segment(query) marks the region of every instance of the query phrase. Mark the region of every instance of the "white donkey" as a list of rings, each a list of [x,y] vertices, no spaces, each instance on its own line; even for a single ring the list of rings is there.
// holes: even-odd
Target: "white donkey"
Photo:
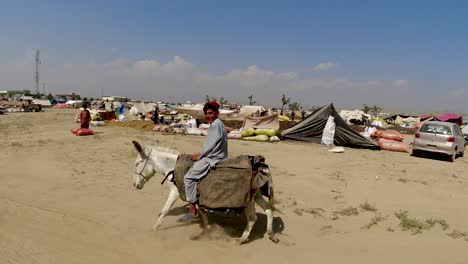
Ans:
[[[139,154],[136,159],[136,172],[133,177],[133,184],[138,189],[143,188],[144,184],[150,180],[157,172],[165,177],[161,183],[165,181],[170,191],[169,196],[163,208],[157,221],[153,226],[153,230],[157,230],[162,223],[165,217],[176,201],[179,197],[179,193],[174,181],[174,176],[173,172],[175,167],[179,152],[171,148],[153,145],[145,145],[143,148],[137,141],[132,141]],[[265,201],[261,194],[260,189],[252,190],[251,199],[245,209],[245,213],[247,218],[247,226],[239,240],[240,243],[246,242],[257,219],[255,208],[255,202],[264,210],[267,217],[267,232],[271,240],[276,243],[279,241],[276,235],[273,231],[273,209],[275,209],[273,205],[273,192],[272,188],[269,202]],[[199,208],[199,212],[202,218],[205,228],[210,229],[205,211]]]

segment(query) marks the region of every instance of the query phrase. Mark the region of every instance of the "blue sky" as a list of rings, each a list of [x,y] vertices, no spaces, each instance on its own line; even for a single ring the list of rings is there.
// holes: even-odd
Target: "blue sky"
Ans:
[[[33,88],[33,50],[39,47],[44,62],[41,66],[41,78],[51,92],[75,91],[88,96],[99,96],[102,86],[109,93],[152,99],[202,100],[207,92],[215,97],[224,96],[244,104],[251,93],[260,104],[277,105],[282,92],[306,106],[321,105],[332,101],[344,108],[359,107],[362,103],[379,104],[390,110],[425,111],[451,110],[468,112],[468,106],[462,101],[468,99],[468,2],[460,1],[78,1],[0,1],[0,89]]]

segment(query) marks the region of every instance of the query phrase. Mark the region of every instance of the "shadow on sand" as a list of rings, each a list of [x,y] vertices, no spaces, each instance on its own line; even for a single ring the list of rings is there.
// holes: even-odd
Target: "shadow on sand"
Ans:
[[[217,226],[217,231],[222,230],[223,233],[230,238],[235,239],[241,237],[242,234],[247,224],[245,213],[238,214],[232,211],[229,213],[219,212],[207,213],[209,224]],[[253,227],[248,240],[245,244],[246,244],[265,237],[267,230],[267,216],[262,213],[256,213],[257,217],[257,221]],[[281,233],[285,230],[285,225],[281,217],[274,217],[273,222],[273,229],[274,233]],[[180,216],[188,212],[187,205],[172,208],[167,214],[171,216]],[[160,230],[168,230],[184,226],[190,225],[190,223],[186,224],[178,224],[168,227],[158,229]],[[192,237],[192,240],[199,240],[203,238],[205,231],[201,235]],[[201,229],[204,228],[202,223],[198,221]]]

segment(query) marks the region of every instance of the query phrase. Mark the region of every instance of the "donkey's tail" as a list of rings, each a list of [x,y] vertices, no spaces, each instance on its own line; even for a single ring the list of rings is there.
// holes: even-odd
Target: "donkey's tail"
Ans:
[[[275,207],[274,196],[274,191],[273,186],[270,186],[269,189],[269,205],[272,210],[272,211],[277,212],[278,212],[284,215],[284,213],[282,211]]]

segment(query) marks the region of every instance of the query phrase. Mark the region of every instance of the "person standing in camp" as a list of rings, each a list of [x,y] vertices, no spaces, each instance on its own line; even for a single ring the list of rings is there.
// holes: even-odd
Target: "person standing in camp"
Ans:
[[[155,126],[156,124],[157,126],[159,119],[159,108],[157,104],[155,110],[156,111],[154,111],[152,120]]]
[[[89,111],[87,108],[87,102],[84,102],[83,105],[83,109],[80,113],[80,129],[83,128],[89,129],[89,125],[91,120],[91,116]],[[75,133],[79,130],[78,129],[76,130],[72,130],[72,133],[77,134]]]
[[[184,177],[184,182],[186,194],[186,199],[189,204],[189,212],[180,218],[178,221],[183,223],[198,221],[199,217],[195,205],[198,199],[197,196],[197,185],[199,180],[200,180],[208,174],[211,168],[215,167],[218,162],[227,159],[228,155],[228,144],[226,131],[223,122],[218,118],[219,112],[219,104],[215,102],[207,102],[203,109],[206,121],[210,124],[208,131],[207,137],[203,145],[202,152],[194,154],[191,157],[195,162]]]

